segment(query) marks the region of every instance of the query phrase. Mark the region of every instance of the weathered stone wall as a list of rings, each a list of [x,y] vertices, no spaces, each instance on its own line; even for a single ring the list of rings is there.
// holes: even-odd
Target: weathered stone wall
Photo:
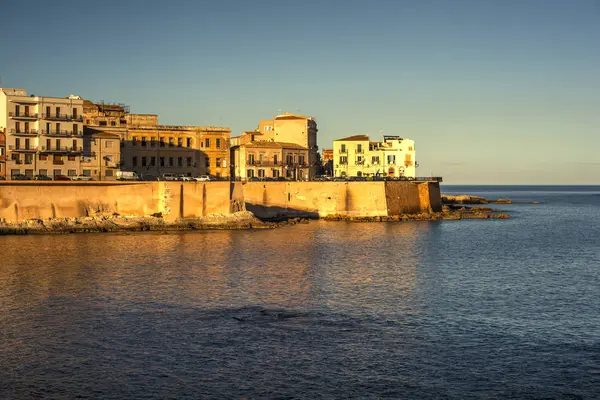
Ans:
[[[97,182],[50,182],[46,183],[28,182],[0,182],[0,217],[8,222],[34,218],[52,218],[83,217],[92,215],[117,213],[123,215],[141,216],[161,213],[165,219],[171,221],[182,217],[203,216],[217,213],[230,214],[230,182],[224,182],[133,182],[129,183]]]
[[[35,218],[52,218],[81,217],[116,213],[122,215],[145,216],[159,213],[168,221],[191,217],[201,217],[213,214],[225,214],[246,210],[253,212],[258,218],[269,218],[299,216],[320,217],[332,216],[351,217],[369,217],[388,216],[441,210],[441,201],[438,183],[396,182],[169,182],[10,182],[0,182],[0,218],[9,222]]]

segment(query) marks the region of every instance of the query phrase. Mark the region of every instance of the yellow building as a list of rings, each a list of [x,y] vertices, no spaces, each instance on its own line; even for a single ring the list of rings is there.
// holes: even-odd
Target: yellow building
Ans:
[[[308,149],[295,143],[255,141],[232,147],[231,153],[232,165],[232,174],[236,180],[245,180],[253,178],[284,178],[292,180],[308,180],[309,169],[308,160],[309,154]]]
[[[159,125],[157,114],[129,114],[127,106],[119,104],[115,105],[97,104],[86,102],[85,119],[87,130],[92,133],[105,132],[117,134],[121,138],[120,168],[124,171],[132,171],[143,177],[145,176],[158,177],[165,173],[180,174],[189,176],[210,175],[219,178],[229,178],[229,151],[230,129],[221,127]]]
[[[319,172],[322,167],[318,164],[317,127],[316,119],[312,117],[297,115],[286,112],[276,116],[271,120],[260,120],[258,127],[255,131],[247,131],[241,136],[233,138],[233,143],[239,145],[253,141],[266,141],[286,143],[294,143],[308,150],[308,158],[307,163],[309,167],[308,171],[309,177],[313,177]]]
[[[365,176],[383,176],[397,178],[403,177],[412,178],[416,176],[415,146],[413,140],[392,136],[384,136],[382,142],[371,142],[368,135],[356,135],[334,141],[333,156],[334,176],[338,177]]]
[[[80,158],[82,153],[83,131],[83,101],[79,96],[57,97],[46,97],[31,95],[27,95],[26,90],[18,88],[0,88],[0,129],[6,129],[6,178],[21,174],[32,177],[39,174],[48,176],[65,175],[73,176],[80,173]]]

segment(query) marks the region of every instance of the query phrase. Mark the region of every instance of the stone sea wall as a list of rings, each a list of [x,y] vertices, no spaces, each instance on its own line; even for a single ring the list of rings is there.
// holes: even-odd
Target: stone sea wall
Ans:
[[[9,182],[0,182],[0,221],[15,222],[36,219],[80,218],[113,215],[146,217],[159,215],[167,222],[190,218],[200,218],[216,214],[225,215],[248,210],[259,218],[320,217],[338,216],[347,217],[385,217],[404,214],[441,211],[441,198],[438,184],[431,182],[203,182]]]

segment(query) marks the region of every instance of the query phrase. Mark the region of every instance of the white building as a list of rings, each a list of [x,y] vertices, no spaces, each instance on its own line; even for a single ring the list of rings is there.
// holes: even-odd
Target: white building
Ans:
[[[371,142],[368,135],[357,135],[333,141],[333,162],[334,176],[339,177],[362,176],[383,176],[395,178],[405,177],[413,179],[416,175],[415,145],[413,140],[394,136],[384,136],[383,142]]]
[[[66,175],[73,176],[80,173],[80,162],[83,145],[83,100],[78,96],[71,95],[64,98],[54,97],[28,96],[25,89],[11,88],[0,88],[0,129],[6,128],[6,179],[18,174],[33,176],[38,174],[47,176]]]

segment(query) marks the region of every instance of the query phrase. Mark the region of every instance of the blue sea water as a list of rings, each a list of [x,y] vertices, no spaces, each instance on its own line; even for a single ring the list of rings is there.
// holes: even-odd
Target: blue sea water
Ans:
[[[490,198],[508,197],[516,203],[493,206],[512,214],[509,220],[424,221],[377,223],[316,222],[273,230],[154,234],[91,234],[56,236],[0,237],[0,399],[45,398],[62,399],[81,398],[116,399],[143,398],[303,398],[587,399],[600,398],[600,187],[508,186],[443,186],[443,193],[480,195]]]

